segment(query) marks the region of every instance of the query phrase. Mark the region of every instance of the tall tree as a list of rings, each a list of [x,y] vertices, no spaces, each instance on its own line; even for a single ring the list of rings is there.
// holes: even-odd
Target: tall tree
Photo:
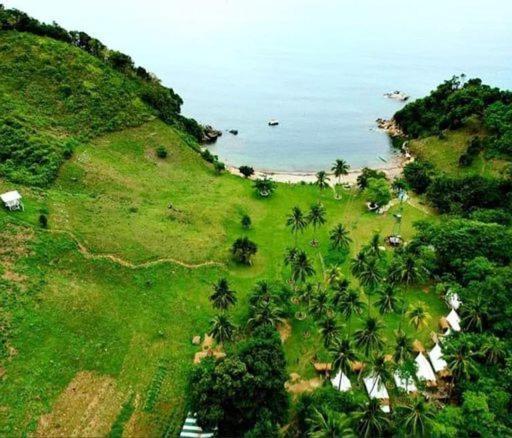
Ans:
[[[357,432],[360,437],[367,438],[382,436],[384,431],[387,430],[390,424],[390,420],[382,410],[378,399],[371,398],[368,403],[364,403],[360,405],[359,409],[355,414],[355,418],[357,422]]]
[[[329,237],[332,249],[337,250],[347,250],[352,240],[349,235],[348,231],[343,224],[339,223],[330,231]]]
[[[319,331],[322,336],[325,347],[328,347],[339,334],[340,332],[340,327],[338,326],[335,318],[331,316],[327,316],[321,320],[319,324]]]
[[[385,355],[381,353],[377,353],[372,357],[364,371],[366,375],[374,378],[376,382],[380,382],[380,384],[385,385],[390,382],[393,378],[393,373],[391,363],[387,361]],[[369,391],[372,392],[373,388]]]
[[[314,407],[311,417],[307,421],[310,433],[307,435],[311,438],[355,438],[356,436],[350,426],[351,422],[349,417],[344,413],[340,413],[333,411],[325,412]]]
[[[378,294],[379,296],[376,302],[377,305],[381,314],[389,313],[398,311],[400,307],[400,300],[397,293],[396,289],[392,285],[386,284],[383,288],[379,290]]]
[[[217,283],[213,285],[213,292],[210,299],[214,308],[223,310],[227,310],[228,307],[235,304],[237,300],[236,296],[236,292],[230,289],[228,282],[225,278],[220,278]]]
[[[352,341],[349,337],[345,338],[336,337],[329,346],[329,351],[333,359],[332,366],[333,373],[340,371],[347,375],[351,372],[352,363],[358,359],[358,355],[355,349]],[[341,378],[340,380],[340,386],[341,384]]]
[[[349,289],[342,299],[339,304],[339,308],[342,314],[348,321],[348,332],[350,337],[351,329],[351,323],[353,315],[361,315],[365,307],[365,303],[361,300],[361,296],[360,292],[356,289]]]
[[[344,176],[348,175],[349,170],[350,166],[345,160],[341,159],[336,159],[334,164],[331,169],[331,170],[336,178],[338,178],[338,184],[341,184],[341,177]]]
[[[329,187],[329,178],[326,173],[325,171],[318,171],[316,175],[316,185],[322,190],[323,190]]]
[[[246,237],[242,237],[237,239],[232,246],[231,251],[235,259],[239,262],[246,265],[252,265],[252,258],[256,253],[258,249],[257,245]]]
[[[408,337],[406,333],[401,330],[395,331],[395,345],[393,355],[393,359],[395,363],[399,364],[411,359],[413,353],[412,340]]]
[[[380,320],[372,317],[368,317],[365,321],[362,328],[358,329],[354,334],[356,345],[364,350],[366,357],[372,352],[383,347],[384,343],[382,336],[383,324]]]
[[[399,406],[398,410],[401,428],[405,434],[405,436],[424,437],[430,436],[431,430],[435,415],[435,412],[430,404],[425,401],[422,397],[409,398],[409,403]]]
[[[329,313],[330,309],[329,300],[329,296],[326,291],[323,287],[319,286],[317,290],[312,299],[310,307],[310,312],[318,319],[324,318]]]
[[[211,322],[210,336],[214,338],[217,343],[221,344],[227,341],[233,340],[236,331],[236,327],[230,319],[226,314],[219,314],[212,319]]]
[[[289,216],[287,217],[286,224],[291,230],[294,236],[295,242],[295,247],[297,247],[297,239],[298,233],[302,233],[308,225],[307,219],[302,211],[299,207],[295,206]]]
[[[417,330],[421,327],[426,327],[431,318],[429,313],[425,304],[420,302],[410,306],[408,313],[409,321]]]
[[[250,312],[251,315],[247,322],[248,327],[252,329],[258,327],[267,325],[275,327],[284,321],[283,314],[283,310],[277,305],[272,301],[265,301],[251,307]]]
[[[294,282],[298,282],[302,283],[310,276],[314,275],[315,271],[312,264],[307,255],[302,249],[297,254],[292,263],[292,278]]]
[[[308,223],[313,226],[314,234],[314,242],[317,242],[316,236],[316,232],[319,226],[325,224],[326,220],[326,214],[325,207],[319,202],[312,205],[309,212],[307,217]]]

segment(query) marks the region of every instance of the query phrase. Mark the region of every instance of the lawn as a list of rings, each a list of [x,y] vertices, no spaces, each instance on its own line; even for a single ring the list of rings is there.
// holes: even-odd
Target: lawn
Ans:
[[[224,275],[238,294],[239,301],[233,312],[238,323],[242,323],[247,311],[247,297],[257,280],[287,280],[290,274],[283,262],[283,253],[294,241],[284,222],[294,204],[304,209],[320,200],[327,209],[327,224],[316,233],[327,265],[338,264],[347,275],[350,255],[333,253],[328,247],[327,231],[340,221],[347,226],[353,240],[352,255],[377,232],[389,236],[394,226],[393,213],[402,208],[396,205],[384,216],[366,212],[363,196],[357,190],[343,191],[341,200],[335,200],[331,189],[320,191],[315,185],[280,185],[270,200],[256,197],[251,182],[228,174],[216,175],[178,132],[158,121],[104,136],[77,150],[72,159],[65,164],[56,183],[48,189],[21,188],[26,206],[25,212],[0,212],[0,236],[17,243],[10,254],[0,254],[4,277],[0,286],[5,290],[1,317],[10,324],[6,343],[14,349],[3,363],[5,374],[0,387],[0,434],[17,435],[37,429],[41,415],[56,411],[42,423],[60,422],[63,415],[76,416],[78,399],[63,400],[68,385],[79,377],[106,388],[99,402],[106,414],[96,422],[95,432],[108,433],[114,418],[132,435],[160,436],[166,432],[174,437],[183,417],[186,376],[197,348],[190,343],[193,335],[205,333],[214,314],[208,299],[213,281]],[[289,371],[311,378],[313,356],[326,357],[311,316],[304,321],[291,320],[292,332],[285,345]],[[405,322],[409,334],[426,342],[446,308],[434,293],[416,286],[403,293],[407,302],[425,301],[433,318],[429,327],[417,333]],[[251,268],[234,264],[228,255],[232,241],[246,233],[260,248]],[[403,206],[402,234],[406,240],[412,236],[414,221],[434,216],[414,198]],[[299,238],[299,243],[314,259],[317,272],[321,271],[320,261],[310,243],[314,231],[309,230]],[[399,318],[393,314],[384,318],[388,352]],[[252,228],[245,232],[239,222],[244,212],[252,217]],[[40,212],[48,213],[49,230],[42,230],[37,223]],[[157,158],[154,150],[161,145],[169,151],[166,159]],[[133,415],[123,418],[121,405],[132,405]],[[14,186],[0,179],[0,191]],[[7,274],[7,270],[19,273],[19,278]],[[353,320],[352,331],[361,321]],[[28,234],[26,239],[15,237]]]

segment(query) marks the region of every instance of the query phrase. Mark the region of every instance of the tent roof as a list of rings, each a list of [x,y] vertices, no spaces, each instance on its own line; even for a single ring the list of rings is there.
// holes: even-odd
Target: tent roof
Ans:
[[[422,353],[419,353],[415,360],[418,366],[417,377],[421,380],[425,380],[435,382],[436,378],[435,374],[430,364],[426,358]]]
[[[197,425],[197,421],[196,416],[189,412],[183,426],[179,436],[181,438],[210,438],[214,436],[214,432],[204,432],[202,428]]]
[[[21,196],[19,192],[15,190],[14,191],[10,191],[0,195],[0,199],[5,203],[7,203],[15,201],[19,201],[21,198]]]
[[[455,309],[452,309],[446,318],[452,329],[456,331],[460,331],[461,330],[460,323],[460,318]]]
[[[344,372],[339,371],[334,378],[331,379],[332,384],[335,389],[339,389],[340,391],[345,392],[351,389],[351,383],[347,376],[343,373]]]
[[[375,377],[370,376],[363,379],[365,386],[370,398],[383,399],[390,399],[386,388],[380,381],[379,377],[375,378]]]
[[[396,384],[396,386],[407,391],[409,393],[418,391],[415,385],[414,380],[410,377],[406,379],[405,378],[401,378],[398,371],[395,371],[394,376],[394,380]]]
[[[446,369],[447,367],[447,363],[442,357],[442,351],[440,345],[437,343],[434,347],[429,353],[429,357],[435,372],[440,372]]]

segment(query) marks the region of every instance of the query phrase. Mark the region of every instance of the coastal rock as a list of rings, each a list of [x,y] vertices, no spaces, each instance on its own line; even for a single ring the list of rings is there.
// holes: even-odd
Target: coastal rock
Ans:
[[[232,130],[227,131],[233,135],[238,135],[238,130],[234,129],[230,129]]]
[[[222,136],[222,132],[213,128],[211,125],[205,125],[203,129],[203,133],[202,142],[205,143],[214,143],[217,139],[218,137]]]
[[[383,130],[387,132],[391,137],[399,137],[404,136],[404,134],[399,126],[394,119],[388,119],[390,120],[379,118],[376,121],[378,128]]]

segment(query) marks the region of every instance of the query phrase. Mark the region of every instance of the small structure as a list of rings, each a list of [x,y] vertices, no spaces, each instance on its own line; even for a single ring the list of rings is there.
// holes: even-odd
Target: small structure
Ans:
[[[391,235],[387,237],[387,241],[389,245],[393,247],[397,247],[401,245],[403,243],[403,239],[402,238],[400,235]]]
[[[271,119],[268,123],[269,126],[275,126],[279,125],[279,121],[276,119]]]
[[[4,204],[6,208],[7,208],[12,211],[17,210],[23,210],[23,205],[22,200],[21,202],[22,197],[18,191],[14,190],[15,191],[10,191],[0,195],[0,198]]]
[[[375,211],[379,210],[380,206],[378,204],[371,202],[366,202],[367,209],[370,211]]]
[[[452,309],[446,318],[447,321],[452,329],[457,332],[461,330],[460,323],[461,320],[455,309]]]
[[[414,340],[412,345],[413,349],[413,351],[420,353],[422,353],[426,351],[424,346],[423,346],[422,342],[416,339],[417,340]]]
[[[458,310],[460,306],[462,303],[459,298],[458,294],[455,292],[451,292],[449,291],[446,295],[446,301],[449,306],[450,307],[454,310]]]
[[[381,404],[381,409],[383,412],[390,413],[389,399],[389,395],[385,386],[380,380],[380,377],[369,376],[363,379],[365,387],[370,398],[378,399]]]
[[[446,318],[447,317],[441,317],[439,320],[439,326],[442,331],[445,332],[450,329],[450,326]]]
[[[197,425],[197,420],[196,415],[189,412],[186,418],[179,436],[181,438],[210,438],[214,436],[214,432],[204,431],[201,427]]]
[[[331,371],[332,367],[332,364],[330,363],[326,363],[315,362],[313,365],[317,373],[325,374]]]
[[[331,379],[331,382],[334,388],[340,390],[338,391],[344,392],[349,391],[351,388],[351,383],[347,376],[340,370],[335,377]]]
[[[401,377],[398,371],[395,371],[394,375],[393,375],[395,383],[398,388],[402,389],[408,393],[412,393],[417,392],[417,389],[413,379],[411,377],[405,378]]]
[[[443,359],[442,351],[440,346],[438,342],[436,344],[432,350],[428,353],[430,361],[435,372],[438,373],[444,372],[447,368],[448,366],[447,362]]]
[[[419,353],[415,360],[418,367],[417,373],[416,374],[419,380],[426,381],[428,386],[436,386],[436,376],[430,364],[426,358],[423,353]]]

